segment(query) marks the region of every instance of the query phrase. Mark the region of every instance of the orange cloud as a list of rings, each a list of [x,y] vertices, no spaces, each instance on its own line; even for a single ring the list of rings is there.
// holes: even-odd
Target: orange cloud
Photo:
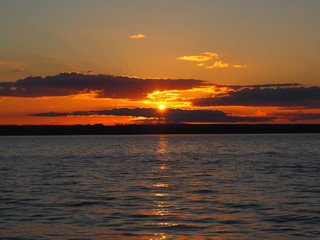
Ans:
[[[228,67],[237,68],[243,68],[247,67],[247,65],[241,64],[232,64],[227,62],[223,62],[220,57],[218,53],[207,51],[209,52],[204,52],[199,55],[185,56],[177,57],[178,60],[184,60],[186,61],[201,62],[195,65],[201,67],[208,68],[206,69],[221,68],[230,68]],[[217,59],[213,61],[215,62],[210,61],[214,59]]]
[[[227,68],[231,65],[230,64],[222,61],[218,61],[214,62],[211,66],[207,66],[205,67],[209,69],[216,68]]]
[[[204,67],[208,69],[219,68],[245,68],[249,66],[245,65],[233,65],[229,63],[221,61],[217,61],[215,62],[211,65],[209,66],[204,64],[200,64],[196,65],[199,66]]]
[[[212,57],[208,56],[204,56],[198,55],[200,56],[185,56],[177,57],[178,60],[192,61],[199,62],[203,62],[208,61],[212,59]]]
[[[210,60],[214,58],[218,58],[218,54],[213,52],[204,52],[199,55],[185,56],[177,57],[178,60],[192,61],[197,62],[205,62]]]
[[[129,38],[132,39],[139,39],[146,38],[146,35],[142,34],[137,34],[133,35],[130,35]]]
[[[200,54],[210,56],[216,58],[217,58],[220,56],[216,53],[212,52],[204,52]]]
[[[236,68],[245,68],[249,66],[245,65],[234,65],[231,67]]]

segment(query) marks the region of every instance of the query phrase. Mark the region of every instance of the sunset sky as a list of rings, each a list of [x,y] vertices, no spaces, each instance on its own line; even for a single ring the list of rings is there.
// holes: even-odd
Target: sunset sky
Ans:
[[[0,0],[0,124],[83,124],[172,123],[320,123],[320,30],[320,0],[314,0],[56,0],[52,1],[34,0]]]

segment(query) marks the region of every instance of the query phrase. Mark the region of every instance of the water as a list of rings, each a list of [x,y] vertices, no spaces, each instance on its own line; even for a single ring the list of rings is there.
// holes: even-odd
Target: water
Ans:
[[[58,136],[0,137],[0,188],[1,194],[0,239],[117,239],[235,239],[320,239],[320,134],[287,135],[161,135],[139,136]]]

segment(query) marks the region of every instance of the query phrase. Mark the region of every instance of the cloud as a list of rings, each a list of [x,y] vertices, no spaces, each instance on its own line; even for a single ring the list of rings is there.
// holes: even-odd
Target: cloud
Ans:
[[[242,64],[244,65],[239,64],[238,65],[234,65],[231,67],[236,68],[245,68],[249,66]]]
[[[319,120],[320,122],[320,113],[315,113],[297,112],[289,112],[287,113],[277,113],[273,114],[273,116],[278,118],[280,118],[278,117],[287,119],[292,122],[307,120]]]
[[[204,67],[208,69],[219,68],[245,68],[249,66],[242,64],[244,65],[237,64],[239,65],[235,64],[233,65],[230,63],[221,61],[220,59],[219,61],[215,61],[212,65],[205,65],[207,64],[199,65],[198,63],[198,66]]]
[[[204,52],[199,55],[187,56],[185,56],[177,57],[178,60],[190,61],[199,62],[205,62],[210,60],[214,58],[218,58],[218,54],[213,52]]]
[[[214,52],[204,52],[199,55],[187,56],[183,56],[177,57],[178,60],[182,60],[196,62],[201,62],[197,64],[196,65],[196,66],[203,67],[208,69],[221,68],[244,68],[249,66],[242,64],[232,64],[221,60],[219,54]],[[210,61],[214,59],[215,59],[214,62]]]
[[[132,39],[141,39],[146,38],[146,35],[142,34],[138,34],[134,35],[130,35],[129,38]]]
[[[178,60],[192,61],[197,62],[202,62],[207,61],[212,59],[212,57],[210,56],[203,56],[200,55],[196,56],[185,56],[177,57]]]
[[[97,111],[79,111],[68,113],[59,113],[53,112],[32,114],[31,116],[51,117],[68,116],[88,116],[92,115],[119,116],[129,116],[138,117],[153,118],[164,119],[168,123],[181,123],[204,122],[218,123],[227,122],[262,122],[269,121],[273,119],[272,117],[252,117],[232,116],[225,113],[221,111],[215,110],[194,110],[172,109],[167,109],[163,112],[153,108],[136,108],[132,109],[126,108],[121,108],[117,109]]]
[[[284,87],[293,87],[302,86],[301,84],[297,83],[284,83],[282,84],[268,84],[252,85],[234,85],[231,87],[236,88],[246,88],[244,87],[251,88],[266,88],[277,87],[275,88]]]
[[[209,69],[214,68],[226,68],[230,66],[230,64],[222,61],[218,61],[214,62],[211,66],[207,66],[205,67]]]
[[[218,58],[219,56],[217,53],[213,52],[204,52],[200,54],[210,56],[214,58]]]
[[[253,88],[247,87],[235,91],[231,91],[226,94],[218,94],[213,97],[207,98],[200,98],[192,100],[193,105],[198,106],[243,106],[262,107],[266,106],[277,107],[303,107],[320,108],[320,87],[297,87],[271,88],[267,88],[255,87]]]
[[[39,113],[28,115],[31,116],[47,117],[56,117],[69,116],[73,116],[76,114],[72,113],[64,113],[52,112],[49,112],[45,113]]]
[[[39,77],[30,77],[13,82],[0,82],[0,96],[7,97],[26,97],[30,98],[52,96],[63,96],[74,95],[84,93],[95,93],[97,98],[133,99],[134,100],[138,100],[146,98],[148,93],[155,91],[176,90],[185,90],[209,85],[207,82],[199,80],[189,79],[145,79],[125,76],[99,75],[91,73],[86,74],[73,72],[74,73],[63,73],[53,76]]]
[[[245,68],[249,66],[245,65],[233,65],[230,63],[221,61],[222,60],[216,61],[211,65],[202,64],[204,65],[197,65],[203,67],[204,67],[208,69],[221,68]]]

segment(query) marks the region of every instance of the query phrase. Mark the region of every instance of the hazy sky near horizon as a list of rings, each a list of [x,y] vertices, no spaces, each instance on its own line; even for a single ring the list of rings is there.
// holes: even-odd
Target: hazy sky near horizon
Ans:
[[[63,72],[113,76],[118,75],[135,76],[139,79],[149,78],[188,79],[203,80],[208,84],[228,85],[233,86],[298,83],[305,87],[318,86],[320,73],[320,33],[319,29],[320,17],[320,0],[314,0],[81,0],[56,0],[52,1],[34,0],[0,0],[0,82],[1,87],[0,105],[3,105],[0,115],[10,118],[5,124],[22,115],[53,111],[57,112],[92,111],[125,107],[155,107],[163,102],[164,96],[176,96],[175,103],[167,106],[178,108],[188,107],[223,111],[230,115],[247,114],[257,116],[267,116],[275,111],[274,107],[283,107],[284,103],[263,107],[273,107],[273,109],[245,109],[233,105],[228,109],[225,102],[220,106],[214,105],[217,101],[208,100],[211,90],[200,96],[198,90],[192,90],[194,95],[190,97],[190,92],[162,92],[161,100],[153,101],[155,88],[150,86],[148,99],[131,100],[108,97],[104,99],[86,96],[85,102],[69,98],[61,99],[61,92],[49,95],[49,99],[43,99],[45,93],[39,90],[36,80],[25,90],[22,85],[28,76],[40,76],[47,82],[46,76],[53,76],[57,82]],[[318,114],[319,106],[310,97],[308,105],[312,102],[313,110],[303,111],[309,114]],[[69,87],[70,95],[77,88],[77,94],[92,88]],[[190,91],[181,87],[169,89],[165,86],[162,91]],[[90,77],[84,77],[87,81],[84,86],[92,86]],[[304,103],[294,103],[292,107],[306,107]],[[20,78],[24,81],[10,86]],[[204,98],[194,102],[191,98]],[[177,104],[178,95],[181,100],[181,104]],[[18,89],[29,92],[18,93]],[[291,107],[286,99],[285,106]],[[107,78],[102,81],[114,81]],[[310,88],[304,94],[314,90]],[[257,94],[256,90],[249,94]],[[197,87],[204,88],[199,83]],[[231,86],[230,91],[236,89]],[[54,81],[55,91],[57,86]],[[107,87],[101,87],[106,91]]]

